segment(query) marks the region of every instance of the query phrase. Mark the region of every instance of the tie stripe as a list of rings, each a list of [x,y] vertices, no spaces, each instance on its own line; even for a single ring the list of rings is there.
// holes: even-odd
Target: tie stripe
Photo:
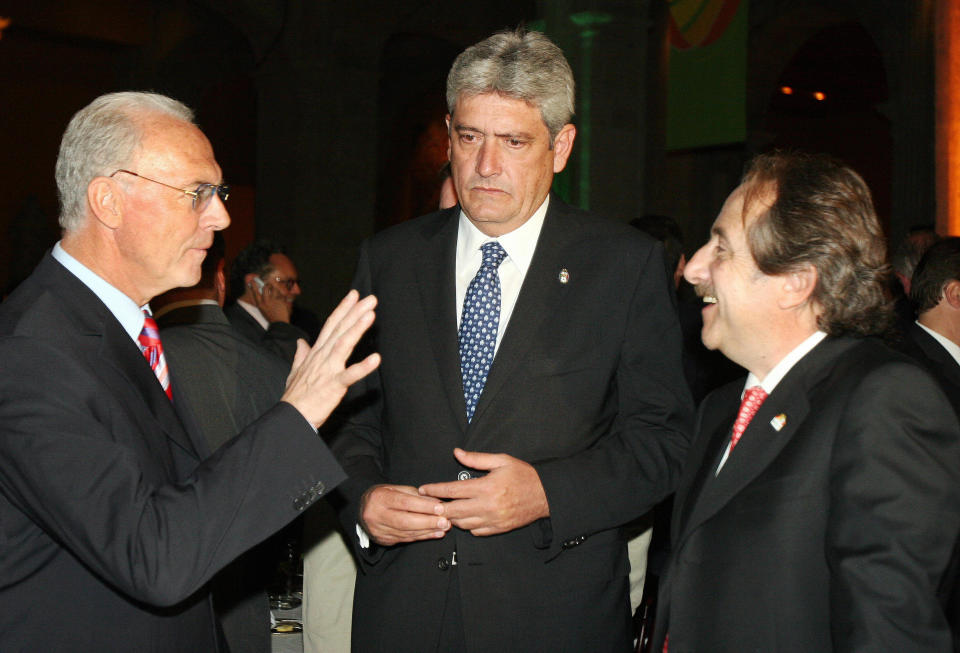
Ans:
[[[144,324],[141,332],[138,337],[140,348],[143,354],[168,398],[172,400],[172,393],[167,366],[156,322],[148,312],[144,309]]]

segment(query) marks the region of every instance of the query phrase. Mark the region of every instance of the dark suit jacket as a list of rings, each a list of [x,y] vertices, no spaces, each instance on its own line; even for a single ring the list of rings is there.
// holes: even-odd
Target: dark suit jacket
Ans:
[[[157,318],[173,387],[177,389],[175,407],[184,424],[194,427],[205,447],[200,456],[207,457],[276,404],[283,392],[290,367],[277,357],[247,340],[232,327],[218,305],[195,305],[173,309]],[[215,576],[212,582],[214,605],[231,653],[268,653],[270,649],[269,607],[266,587],[271,569],[270,553],[259,546],[243,554]]]
[[[296,350],[298,339],[308,339],[307,334],[297,327],[289,323],[279,322],[270,323],[269,328],[265,330],[246,310],[237,303],[233,303],[225,308],[224,312],[231,324],[236,330],[250,341],[265,348],[289,363],[292,363]]]
[[[672,527],[673,554],[660,593],[653,650],[660,651],[668,631],[670,653],[745,651],[949,651],[950,633],[937,594],[960,527],[960,426],[947,401],[929,374],[873,339],[827,338],[796,364],[764,402],[718,476],[714,475],[737,412],[743,381],[734,382],[707,396],[699,410],[696,434],[675,499]],[[777,415],[785,420],[779,432],[771,422]]]
[[[895,346],[925,366],[939,382],[958,415],[960,415],[960,366],[957,362],[941,344],[915,322],[911,322],[904,327],[902,336]],[[958,542],[950,567],[945,577],[945,582],[942,588],[941,599],[946,606],[946,611],[953,633],[955,651],[960,651],[960,574],[960,542]]]
[[[659,245],[633,228],[595,218],[552,198],[537,246],[471,424],[466,422],[458,353],[454,272],[458,208],[439,212],[388,229],[363,244],[355,287],[379,296],[374,347],[384,356],[379,372],[350,396],[355,408],[336,446],[351,477],[345,487],[344,526],[353,534],[360,494],[375,483],[419,484],[457,479],[462,471],[452,454],[453,448],[510,454],[535,465],[546,492],[552,516],[506,534],[480,538],[454,528],[444,539],[359,552],[363,560],[355,597],[353,647],[360,651],[426,651],[435,649],[450,575],[437,561],[457,550],[461,611],[469,651],[628,651],[630,644],[626,546],[618,527],[650,508],[673,489],[687,444],[690,401],[681,369],[679,329]],[[569,283],[559,281],[562,269],[568,270]]]
[[[960,366],[944,347],[922,328],[914,322],[906,326],[904,335],[897,348],[912,357],[923,365],[937,378],[955,409],[960,415]]]
[[[201,464],[197,443],[186,433],[140,351],[99,298],[48,254],[31,276],[0,307],[0,601],[0,651],[215,651],[215,623],[205,583],[224,565],[295,518],[324,491],[343,480],[343,472],[300,413],[282,402]]]

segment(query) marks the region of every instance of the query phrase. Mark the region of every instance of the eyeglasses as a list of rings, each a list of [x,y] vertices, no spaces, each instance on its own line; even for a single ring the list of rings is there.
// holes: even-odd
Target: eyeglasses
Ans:
[[[287,292],[291,292],[295,286],[300,286],[300,280],[296,278],[283,279],[278,276],[274,276],[273,281],[285,287]]]
[[[195,211],[202,212],[209,204],[215,193],[220,196],[221,201],[226,202],[229,196],[230,188],[229,184],[220,184],[216,185],[207,183],[202,183],[194,190],[190,190],[184,189],[164,183],[125,169],[119,169],[110,175],[111,178],[118,173],[126,173],[140,178],[166,187],[184,193],[192,198],[192,206]]]

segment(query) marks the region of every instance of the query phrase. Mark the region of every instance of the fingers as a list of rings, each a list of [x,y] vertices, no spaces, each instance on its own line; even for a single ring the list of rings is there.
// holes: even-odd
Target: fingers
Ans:
[[[461,481],[445,482],[426,484],[419,487],[419,493],[423,496],[434,497],[440,499],[460,499],[474,497],[481,495],[483,491],[483,487],[484,479],[473,479]]]
[[[352,289],[348,292],[324,323],[318,336],[315,346],[324,346],[331,337],[335,337],[354,324],[360,316],[368,311],[372,311],[376,304],[376,296],[370,295],[361,299],[358,292]]]
[[[299,349],[282,399],[291,404],[315,427],[319,427],[329,416],[343,397],[348,387],[374,370],[380,364],[379,354],[372,354],[358,363],[345,367],[353,349],[375,320],[373,309],[376,305],[376,297],[369,296],[359,300],[356,291],[351,291],[329,317],[315,345],[300,359]]]
[[[458,448],[454,448],[454,454],[455,458],[464,465],[475,469],[488,471],[507,463],[512,457],[501,454],[495,454],[479,452],[471,452]]]
[[[381,359],[379,353],[373,353],[366,357],[363,361],[356,363],[345,369],[341,375],[341,379],[345,386],[350,386],[365,377],[372,372],[379,366]]]
[[[441,538],[451,526],[449,520],[437,514],[437,509],[440,505],[437,500],[419,496],[415,487],[382,485],[373,487],[365,493],[361,503],[361,524],[366,532],[379,544],[387,546],[402,542]]]
[[[311,348],[303,338],[297,339],[295,355],[291,369],[291,373],[303,364],[310,352]]]

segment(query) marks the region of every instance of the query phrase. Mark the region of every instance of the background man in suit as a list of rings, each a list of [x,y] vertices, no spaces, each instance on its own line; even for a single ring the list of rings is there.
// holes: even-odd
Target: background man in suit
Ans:
[[[217,231],[201,265],[201,280],[195,287],[172,289],[151,301],[171,373],[172,384],[179,390],[175,408],[184,425],[201,435],[196,440],[206,448],[198,454],[206,458],[272,407],[281,397],[289,369],[281,359],[247,340],[230,325],[221,308],[225,297],[224,238]],[[268,653],[271,647],[269,605],[266,588],[273,565],[273,559],[264,543],[243,554],[215,576],[211,583],[214,606],[231,653]]]
[[[910,299],[918,314],[917,320],[909,324],[896,342],[896,346],[922,364],[936,377],[958,415],[960,415],[960,238],[950,237],[930,246],[915,268],[910,286]],[[960,542],[941,588],[941,600],[953,631],[954,651],[960,651],[960,585],[955,581],[960,573]]]
[[[941,241],[930,247],[915,269],[911,285],[910,297],[917,310],[918,318],[907,331],[905,340],[910,344],[909,353],[926,365],[938,378],[955,408],[960,412],[960,238],[952,237]]]
[[[181,392],[169,380],[156,331],[144,310],[150,297],[173,287],[195,285],[214,232],[230,224],[222,199],[228,195],[211,147],[183,104],[153,93],[116,93],[100,97],[73,117],[64,135],[56,167],[64,238],[0,308],[0,575],[0,651],[217,651],[216,622],[205,583],[227,563],[295,518],[345,476],[316,432],[351,384],[377,366],[377,356],[344,368],[352,347],[372,321],[373,297],[359,301],[352,292],[332,315],[316,346],[299,351],[281,401],[201,464],[204,444],[190,439],[173,410]]]
[[[885,288],[888,274],[883,238],[866,184],[852,170],[817,155],[768,154],[756,158],[714,222],[710,241],[689,261],[684,274],[704,299],[702,340],[748,370],[747,382],[736,381],[707,396],[699,410],[697,428],[676,496],[672,525],[672,560],[661,586],[654,650],[662,650],[668,633],[670,652],[883,650],[942,651],[950,649],[950,632],[936,595],[960,527],[960,427],[950,405],[929,374],[867,335],[882,332],[893,319]]]
[[[345,490],[344,524],[356,533],[362,572],[357,579],[354,620],[353,646],[358,651],[439,651],[630,650],[626,546],[619,527],[648,509],[673,488],[686,447],[690,401],[681,369],[679,329],[660,246],[627,225],[603,221],[548,196],[553,175],[564,168],[574,142],[572,73],[560,50],[541,33],[499,33],[464,51],[453,64],[447,82],[449,153],[460,205],[393,227],[363,244],[354,287],[379,293],[377,347],[384,357],[383,371],[351,397],[351,412],[336,444],[351,478]]]
[[[256,241],[239,253],[231,269],[231,296],[237,300],[227,307],[225,312],[232,325],[245,337],[290,362],[296,352],[298,339],[308,339],[307,333],[290,323],[296,297],[300,295],[299,277],[293,261],[281,251],[280,247],[267,241]]]

